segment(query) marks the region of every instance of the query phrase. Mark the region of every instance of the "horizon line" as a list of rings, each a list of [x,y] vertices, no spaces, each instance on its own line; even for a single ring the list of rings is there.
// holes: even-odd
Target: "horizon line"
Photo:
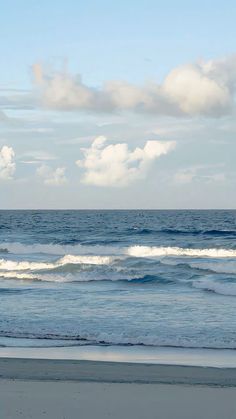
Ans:
[[[0,208],[0,211],[235,211],[236,209],[236,208]]]

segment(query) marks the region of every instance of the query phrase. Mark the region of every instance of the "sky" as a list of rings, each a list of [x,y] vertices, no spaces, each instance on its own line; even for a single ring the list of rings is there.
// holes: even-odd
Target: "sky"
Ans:
[[[10,0],[1,4],[0,25],[0,209],[7,209],[110,209],[140,208],[149,209],[220,208],[236,208],[236,122],[235,113],[236,71],[236,3],[232,1],[184,1],[130,0],[115,2],[100,0],[77,0],[58,1]]]

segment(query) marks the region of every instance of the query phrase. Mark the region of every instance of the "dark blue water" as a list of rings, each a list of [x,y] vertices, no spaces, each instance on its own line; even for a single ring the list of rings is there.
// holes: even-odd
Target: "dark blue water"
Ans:
[[[0,211],[0,345],[39,346],[105,344],[136,344],[160,346],[224,348],[236,348],[236,211]]]

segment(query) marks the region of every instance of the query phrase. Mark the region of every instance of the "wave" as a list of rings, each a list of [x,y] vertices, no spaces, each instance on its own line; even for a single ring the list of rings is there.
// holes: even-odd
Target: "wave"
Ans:
[[[30,271],[51,270],[56,269],[66,265],[73,264],[77,264],[100,265],[107,265],[111,264],[114,260],[114,258],[110,256],[84,256],[67,255],[54,262],[35,262],[21,261],[21,262],[3,259],[0,259],[0,270],[7,271]]]
[[[41,278],[37,275],[31,274],[26,272],[22,273],[20,273],[15,271],[11,271],[9,272],[0,272],[0,278],[13,279],[30,280],[41,280]]]
[[[86,275],[83,275],[81,272],[79,275],[75,276],[71,273],[67,273],[62,275],[56,274],[46,274],[23,272],[9,271],[11,272],[0,272],[0,278],[3,278],[11,280],[35,281],[44,282],[66,283],[67,282],[83,282],[104,281],[107,279],[96,276]],[[117,279],[111,279],[115,281]]]
[[[222,283],[206,280],[200,280],[202,281],[197,281],[192,283],[193,288],[201,289],[207,291],[213,292],[217,294],[228,296],[236,296],[236,283]]]
[[[204,262],[189,263],[189,266],[192,268],[206,270],[216,273],[223,274],[231,274],[235,275],[236,273],[236,261],[227,260],[227,262],[220,262],[218,261],[214,263],[206,262],[208,261]]]
[[[56,273],[39,273],[41,272],[34,273],[26,271],[0,271],[0,278],[11,279],[27,280],[32,281],[59,282],[84,282],[107,281],[115,282],[117,281],[121,281],[137,283],[145,283],[168,284],[173,282],[173,281],[162,276],[156,275],[145,274],[143,275],[136,272],[130,272],[127,270],[122,271],[120,269],[107,272],[102,271],[101,273],[92,271],[84,271],[76,272],[76,274],[69,272],[61,274]],[[3,291],[0,289],[0,293]]]
[[[18,279],[63,282],[77,282],[101,280],[119,281],[159,282],[169,282],[164,277],[160,279],[157,274],[156,268],[156,264],[182,265],[188,268],[225,274],[236,274],[236,250],[230,249],[198,249],[171,247],[132,246],[124,249],[122,254],[120,247],[120,254],[116,255],[74,255],[68,254],[55,260],[44,261],[38,260],[12,260],[5,258],[0,259],[0,277],[8,279]],[[141,261],[141,258],[146,258],[146,261]],[[229,257],[234,258],[234,260],[229,260]],[[159,260],[155,258],[162,258]]]
[[[100,255],[99,257],[105,256],[105,257],[126,255],[134,257],[144,257],[167,256],[186,256],[201,257],[224,258],[236,257],[236,249],[214,248],[187,248],[164,246],[150,246],[134,245],[127,248],[123,247],[104,245],[86,245],[78,244],[74,245],[52,244],[24,244],[16,242],[14,243],[0,243],[0,253],[10,253],[19,255],[22,254],[43,254],[59,256],[65,255],[76,256],[85,256],[89,255],[94,256]]]
[[[154,247],[146,246],[141,246],[135,245],[137,246],[132,246],[127,249],[127,255],[134,257],[143,257],[141,258],[150,257],[175,256],[185,256],[196,257],[219,258],[236,258],[236,249],[211,248],[197,249],[189,248],[171,247],[167,247],[159,246],[161,247],[152,246]]]
[[[46,244],[39,244],[41,243],[33,244],[24,244],[17,242],[5,242],[0,244],[0,253],[25,254],[44,254],[51,255],[60,256],[68,254],[75,255],[84,255],[88,254],[103,255],[118,253],[122,252],[122,249],[114,246],[104,245],[91,245],[73,244],[75,245],[57,244],[52,243]]]
[[[181,266],[194,269],[205,271],[207,271],[219,274],[229,274],[236,275],[236,261],[231,260],[223,261],[216,260],[213,262],[207,260],[197,261],[187,261],[179,260],[167,259],[163,259],[161,262],[162,264],[174,266]]]

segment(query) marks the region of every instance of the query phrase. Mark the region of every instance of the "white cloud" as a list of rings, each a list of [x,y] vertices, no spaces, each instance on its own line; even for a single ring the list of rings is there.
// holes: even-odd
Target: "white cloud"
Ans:
[[[55,77],[51,79],[46,88],[44,92],[44,101],[52,107],[60,107],[69,109],[78,108],[88,109],[92,107],[95,100],[95,96],[93,91],[87,87],[83,85],[79,78],[75,79],[56,74]]]
[[[186,65],[172,70],[165,80],[162,87],[165,94],[168,99],[178,106],[180,110],[189,115],[196,115],[200,114],[209,115],[219,115],[228,111],[232,105],[232,94],[227,83],[223,83],[216,77],[214,77],[211,71],[206,64]]]
[[[234,106],[234,98],[236,82],[236,55],[221,60],[204,61],[197,63],[185,65],[172,69],[161,84],[151,83],[141,86],[137,86],[124,81],[107,81],[100,89],[87,86],[83,83],[80,77],[73,77],[65,73],[58,73],[51,76],[45,75],[39,64],[34,69],[36,81],[41,90],[43,104],[48,107],[68,110],[73,109],[111,112],[115,110],[127,110],[177,116],[188,115],[218,116],[230,113]]]
[[[54,170],[49,166],[44,164],[43,165],[39,167],[36,171],[37,175],[44,180],[44,184],[51,186],[60,186],[66,183],[67,180],[65,174],[65,168],[63,167],[59,167]]]
[[[14,159],[15,155],[13,148],[7,146],[3,146],[0,150],[0,179],[5,180],[12,179],[15,171],[16,166],[15,163]]]
[[[106,138],[101,136],[94,140],[90,148],[85,148],[81,149],[84,155],[83,159],[76,162],[77,165],[86,170],[82,179],[84,183],[100,186],[125,186],[137,179],[145,176],[150,165],[158,158],[162,155],[166,154],[175,147],[175,142],[147,141],[143,148],[136,147],[133,151],[129,151],[127,143],[110,144],[106,146]]]

